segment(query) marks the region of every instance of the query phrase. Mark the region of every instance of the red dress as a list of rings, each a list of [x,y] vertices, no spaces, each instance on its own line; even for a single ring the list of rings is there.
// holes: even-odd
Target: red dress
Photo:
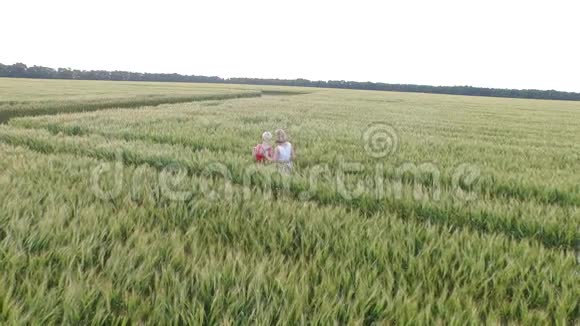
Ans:
[[[263,144],[259,144],[254,148],[254,152],[255,160],[258,162],[264,162],[266,161],[266,157],[272,157],[272,147],[264,147]]]

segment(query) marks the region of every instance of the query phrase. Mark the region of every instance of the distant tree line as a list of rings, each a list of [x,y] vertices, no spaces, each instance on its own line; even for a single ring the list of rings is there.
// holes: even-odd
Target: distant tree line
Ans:
[[[498,97],[540,99],[567,100],[580,101],[580,93],[551,90],[543,90],[527,89],[523,90],[474,87],[470,86],[437,86],[406,84],[394,84],[337,80],[321,81],[312,81],[305,79],[273,79],[251,78],[222,78],[215,76],[205,76],[156,73],[139,73],[123,71],[88,70],[81,70],[66,68],[60,68],[56,69],[39,66],[28,67],[22,63],[17,63],[12,65],[6,65],[0,64],[0,77],[29,78],[56,79],[99,80],[122,81],[145,81],[168,82],[248,84],[261,85],[293,86],[331,88],[408,92]]]
[[[0,63],[0,77],[29,78],[54,79],[98,80],[123,81],[148,81],[171,82],[189,82],[220,83],[224,83],[224,79],[217,77],[213,77],[173,74],[151,73],[138,73],[122,71],[89,70],[91,71],[66,68],[60,68],[56,69],[40,66],[27,67],[24,63],[17,63],[13,65],[4,65]]]

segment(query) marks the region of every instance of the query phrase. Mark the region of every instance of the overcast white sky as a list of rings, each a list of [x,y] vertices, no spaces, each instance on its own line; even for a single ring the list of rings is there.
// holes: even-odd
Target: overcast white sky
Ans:
[[[129,1],[1,0],[0,5],[0,63],[9,64],[20,62],[30,65],[87,69],[126,70],[140,72],[159,72],[237,77],[305,78],[315,80],[342,79],[346,80],[443,85],[469,85],[490,87],[551,89],[580,91],[580,0],[513,0],[457,1],[453,0],[349,1],[226,1],[222,0],[200,1]]]

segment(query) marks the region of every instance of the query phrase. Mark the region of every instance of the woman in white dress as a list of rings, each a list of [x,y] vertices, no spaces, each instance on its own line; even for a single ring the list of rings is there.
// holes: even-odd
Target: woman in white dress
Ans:
[[[289,174],[292,170],[292,163],[295,158],[294,150],[292,144],[288,140],[286,132],[281,129],[275,130],[276,142],[276,146],[274,150],[273,161],[277,163],[281,171]]]

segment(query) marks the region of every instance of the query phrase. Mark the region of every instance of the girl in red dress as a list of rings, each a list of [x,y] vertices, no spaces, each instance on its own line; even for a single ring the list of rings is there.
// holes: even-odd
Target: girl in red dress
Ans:
[[[252,154],[255,160],[260,163],[265,163],[271,161],[272,159],[273,150],[271,145],[272,135],[270,132],[267,131],[262,134],[262,143],[255,146],[252,151]]]

